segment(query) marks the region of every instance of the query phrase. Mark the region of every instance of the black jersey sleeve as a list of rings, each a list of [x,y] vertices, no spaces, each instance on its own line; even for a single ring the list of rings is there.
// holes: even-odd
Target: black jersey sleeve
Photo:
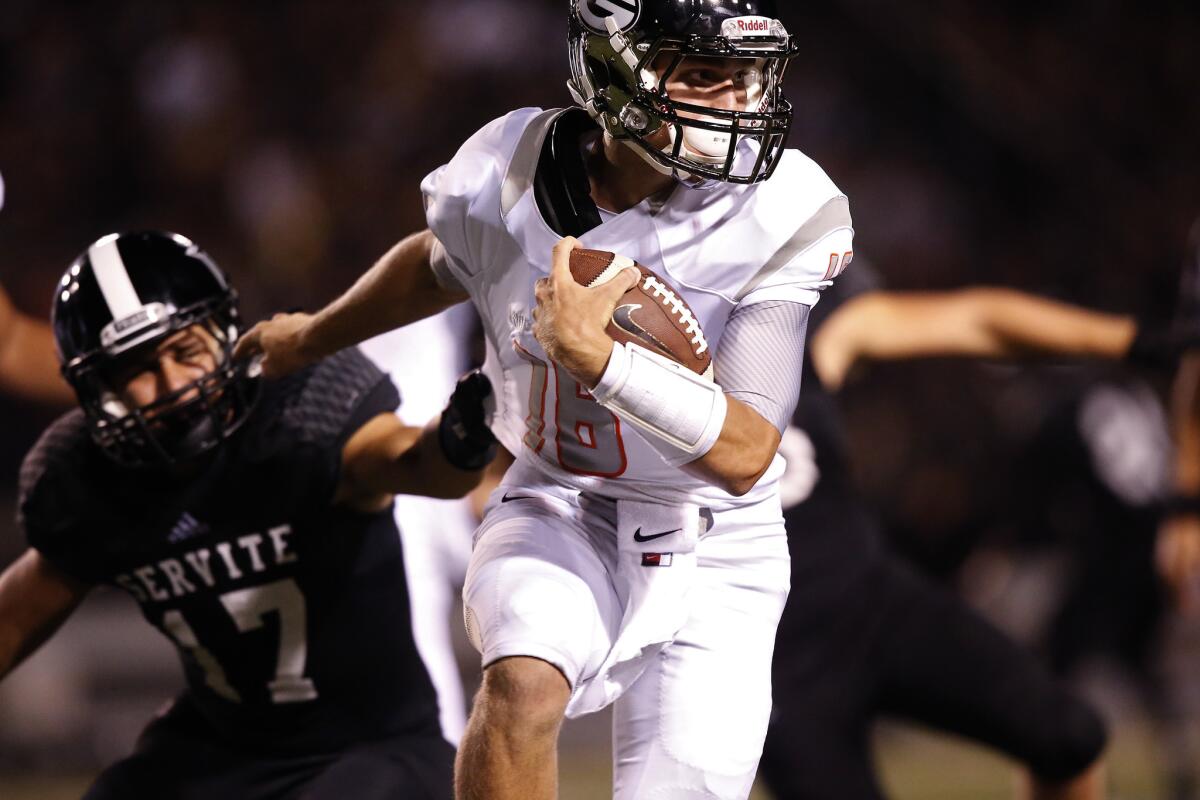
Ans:
[[[107,516],[95,501],[94,490],[84,481],[84,472],[96,456],[83,413],[77,410],[62,416],[46,430],[25,458],[20,471],[17,521],[30,546],[65,573],[85,583],[95,583],[105,579],[107,564],[94,545],[103,540],[102,532]]]
[[[270,462],[267,470],[275,484],[291,495],[297,507],[316,510],[327,506],[335,491],[340,477],[342,450],[351,436],[370,420],[380,414],[394,412],[400,403],[399,393],[388,377],[355,347],[340,352],[297,374],[267,387],[271,402],[258,412],[268,419],[267,434],[257,445],[262,451],[255,460]]]

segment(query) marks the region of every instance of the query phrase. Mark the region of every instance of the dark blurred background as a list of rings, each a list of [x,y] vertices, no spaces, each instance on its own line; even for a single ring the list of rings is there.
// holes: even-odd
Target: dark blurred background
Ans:
[[[0,165],[9,193],[0,221],[0,279],[23,309],[43,315],[60,271],[95,237],[117,229],[173,229],[198,240],[233,276],[250,319],[280,308],[318,306],[347,285],[395,240],[424,225],[418,183],[480,125],[518,106],[566,104],[565,0],[202,2],[0,0]],[[803,44],[787,83],[798,117],[790,142],[818,161],[851,199],[860,255],[868,257],[893,288],[949,288],[972,283],[1013,286],[1104,309],[1160,318],[1172,312],[1187,229],[1200,209],[1200,13],[1194,0],[978,3],[950,0],[920,4],[852,0],[786,1],[782,18]],[[1029,538],[1017,514],[1032,447],[1058,411],[1109,374],[1099,367],[966,365],[934,362],[874,368],[843,393],[862,484],[888,521],[897,547],[934,573],[972,589],[974,552],[1019,548]],[[0,397],[0,494],[10,508],[19,461],[52,413]],[[0,530],[0,561],[15,555],[22,545],[10,523]],[[1152,390],[1162,393],[1166,379],[1147,375]]]

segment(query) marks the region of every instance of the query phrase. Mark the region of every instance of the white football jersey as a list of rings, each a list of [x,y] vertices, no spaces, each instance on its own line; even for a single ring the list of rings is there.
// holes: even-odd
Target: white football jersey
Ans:
[[[474,329],[473,313],[468,305],[461,304],[439,314],[381,335],[360,344],[360,348],[382,370],[387,373],[401,393],[402,402],[397,414],[405,423],[415,426],[423,426],[442,411],[453,391],[458,378],[470,368],[470,338]]]
[[[446,249],[448,266],[471,297],[482,319],[488,351],[486,370],[496,389],[498,402],[494,432],[503,445],[520,458],[536,465],[549,480],[577,489],[619,498],[699,503],[716,509],[760,501],[775,488],[784,464],[778,456],[757,487],[740,499],[669,465],[631,428],[595,401],[566,371],[550,362],[533,335],[534,281],[549,274],[553,247],[560,238],[543,219],[534,197],[533,179],[546,133],[561,110],[520,109],[487,125],[467,141],[450,162],[429,175],[422,184],[429,226]],[[815,305],[819,292],[852,260],[852,229],[846,198],[815,163],[798,151],[788,150],[771,180],[754,186],[723,184],[707,191],[679,187],[660,205],[647,201],[609,219],[580,238],[584,247],[624,254],[660,274],[680,292],[697,317],[715,358],[720,358],[720,340],[731,311],[740,304],[779,300]],[[780,363],[779,369],[800,369],[800,364]]]

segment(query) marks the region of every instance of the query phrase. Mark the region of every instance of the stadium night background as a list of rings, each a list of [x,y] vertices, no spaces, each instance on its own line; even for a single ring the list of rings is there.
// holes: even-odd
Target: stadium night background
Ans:
[[[258,3],[5,1],[0,12],[0,166],[7,196],[0,217],[0,281],[23,312],[46,315],[57,277],[86,244],[111,230],[180,230],[197,241],[230,272],[251,321],[281,308],[316,308],[348,285],[400,236],[425,225],[418,183],[482,124],[516,107],[567,105],[566,6],[557,0],[475,0]],[[801,45],[785,82],[797,118],[788,143],[815,158],[849,197],[857,235],[855,254],[897,289],[946,289],[975,284],[1012,287],[1104,310],[1162,319],[1176,312],[1189,228],[1200,211],[1200,11],[1189,3],[941,3],[926,7],[862,0],[832,0],[824,4],[788,2],[782,18]],[[874,366],[853,378],[838,398],[848,422],[855,480],[885,521],[891,545],[1049,661],[1059,664],[1111,722],[1110,777],[1113,797],[1186,799],[1200,794],[1169,794],[1170,775],[1200,762],[1200,622],[1175,614],[1152,574],[1149,518],[1122,532],[1100,530],[1084,473],[1166,475],[1162,413],[1172,374],[1110,365],[1047,363],[1020,366],[928,361]],[[42,653],[0,685],[0,797],[75,797],[99,767],[128,751],[144,719],[171,694],[180,679],[174,658],[122,595],[100,591]],[[1007,797],[1011,781],[1004,762],[980,750],[888,722],[877,731],[887,785],[900,798]],[[25,547],[12,519],[19,462],[56,411],[0,396],[0,558],[5,564]],[[1107,454],[1076,453],[1067,418],[1097,388],[1113,384],[1148,400]],[[602,720],[569,723],[563,740],[564,798],[606,796],[608,734]],[[456,629],[466,678],[479,680],[474,652]],[[1061,624],[1069,610],[1087,631]]]

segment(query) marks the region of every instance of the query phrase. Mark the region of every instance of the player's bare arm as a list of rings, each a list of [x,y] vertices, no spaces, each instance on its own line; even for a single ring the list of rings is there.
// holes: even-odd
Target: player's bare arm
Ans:
[[[1175,453],[1173,484],[1176,499],[1161,524],[1157,543],[1156,558],[1158,569],[1181,608],[1193,613],[1200,610],[1200,499],[1200,437],[1200,353],[1192,352],[1182,360],[1173,387],[1171,406]]]
[[[812,341],[812,361],[825,387],[839,389],[850,369],[859,361],[900,359],[935,356],[961,356],[987,358],[1008,358],[1033,355],[1057,355],[1110,359],[1127,357],[1140,331],[1133,317],[1093,311],[1011,290],[995,288],[973,288],[950,292],[869,292],[849,302],[832,315]]]
[[[605,330],[622,295],[638,281],[638,271],[631,268],[607,283],[591,288],[578,284],[569,269],[570,253],[581,245],[572,237],[566,237],[555,246],[551,276],[540,280],[536,288],[535,334],[549,356],[586,387],[595,388],[604,373],[613,350],[613,342]],[[734,398],[727,398],[724,423],[714,445],[703,455],[685,465],[684,469],[736,496],[743,495],[752,488],[767,470],[779,446],[780,432],[759,414]]]
[[[0,575],[0,679],[2,679],[46,641],[71,614],[91,588],[69,577],[53,566],[36,551],[29,549]]]
[[[59,372],[52,331],[46,323],[32,318],[18,311],[13,305],[7,293],[0,287],[0,386],[11,392],[36,400],[65,406],[74,402],[75,396]]]
[[[394,494],[413,494],[446,499],[463,497],[478,486],[496,451],[496,443],[486,425],[485,403],[489,401],[491,390],[486,378],[474,371],[460,380],[447,408],[423,428],[404,425],[394,414],[381,414],[370,420],[351,437],[343,449],[343,468],[334,501],[361,511],[375,511],[386,507]]]
[[[264,374],[270,377],[288,374],[333,353],[390,330],[430,316],[467,299],[467,294],[438,284],[430,260],[438,245],[432,231],[424,230],[400,241],[382,257],[347,291],[316,314],[278,314],[270,320],[258,324],[241,339],[235,352],[237,359],[261,355]]]

